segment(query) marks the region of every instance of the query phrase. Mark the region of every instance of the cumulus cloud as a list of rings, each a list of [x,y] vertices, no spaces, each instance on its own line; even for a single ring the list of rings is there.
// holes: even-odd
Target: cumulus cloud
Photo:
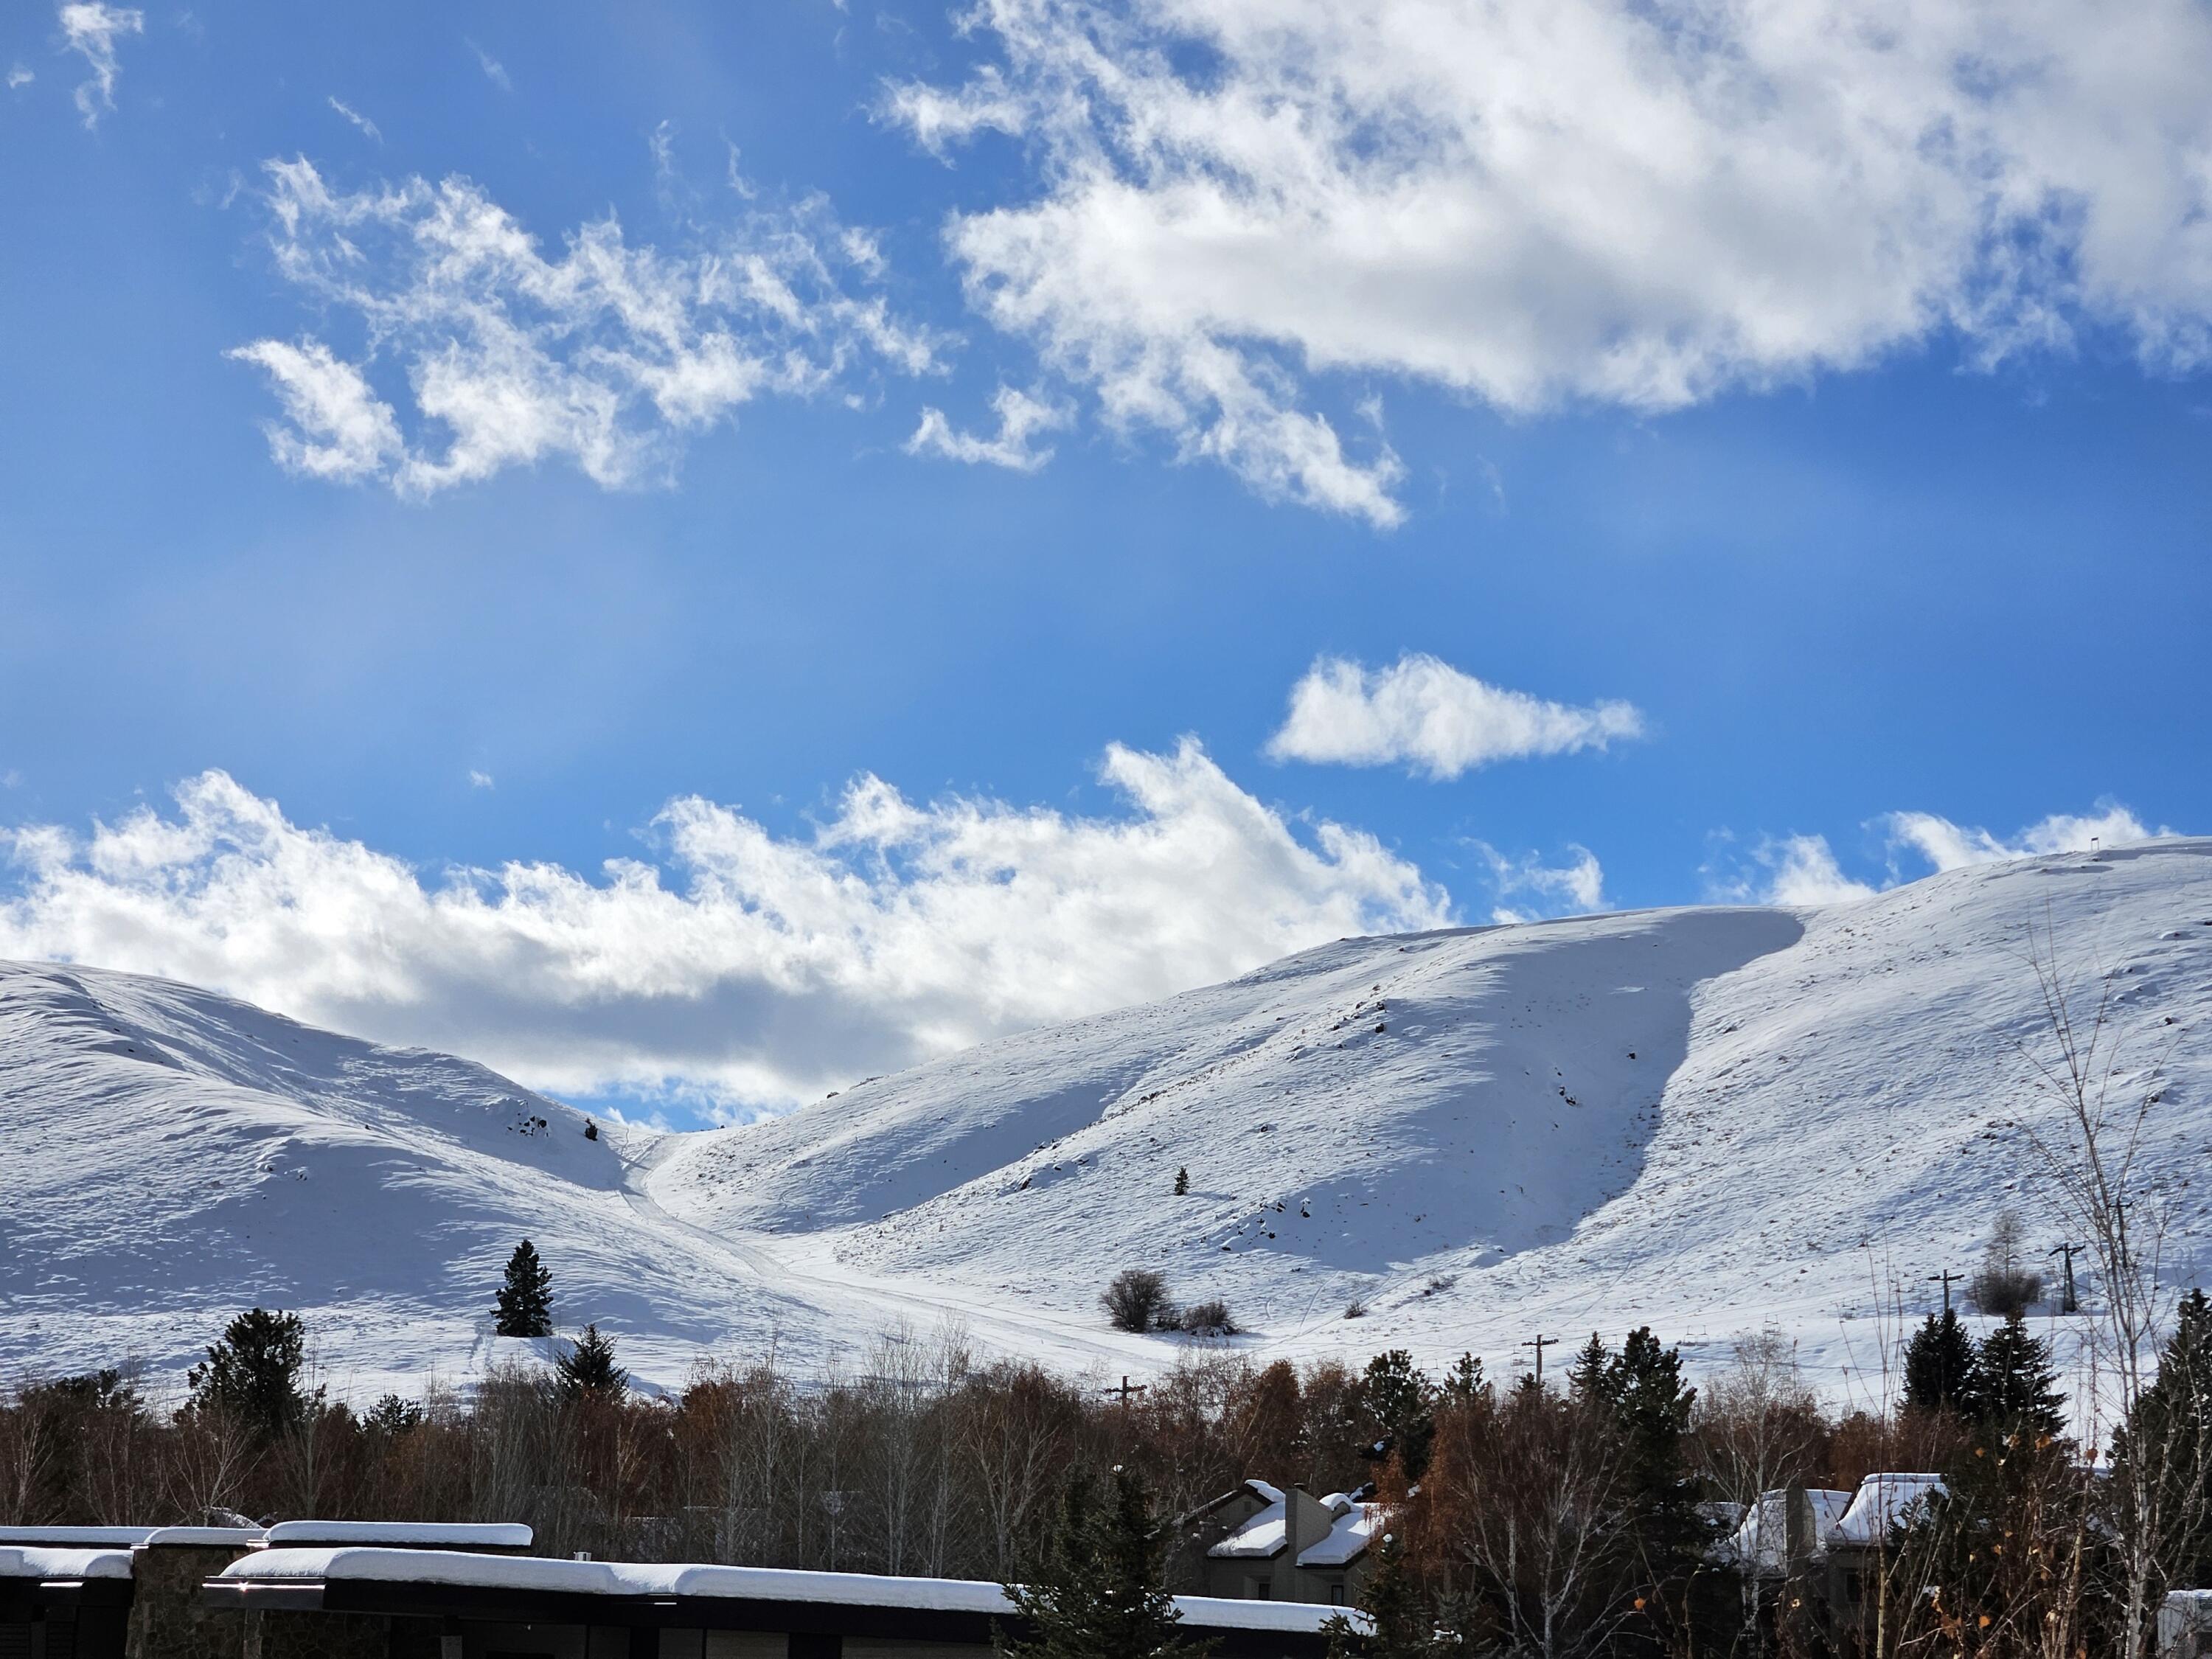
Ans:
[[[14,880],[0,890],[0,957],[64,958],[210,985],[304,1018],[390,1041],[456,1049],[556,1091],[684,1089],[736,1106],[783,1103],[1015,1030],[1130,1003],[1236,974],[1291,951],[1343,935],[1448,924],[1447,895],[1366,834],[1325,822],[1302,831],[1233,784],[1193,740],[1164,755],[1110,748],[1100,769],[1122,809],[1092,817],[963,797],[916,804],[872,775],[854,780],[828,820],[799,836],[778,836],[732,807],[691,797],[670,802],[652,827],[658,858],[611,860],[596,877],[544,863],[449,871],[434,878],[357,841],[301,825],[219,771],[180,785],[170,815],[143,810],[82,835],[46,824],[8,833]]]
[[[1715,884],[1716,896],[1790,905],[1819,905],[1864,898],[1923,874],[2031,856],[2084,851],[2148,839],[2153,834],[2129,808],[2104,799],[2091,814],[2053,814],[2027,826],[2008,841],[1978,827],[1965,827],[1936,815],[1915,811],[1892,812],[1874,821],[1886,841],[1887,860],[1885,876],[1878,885],[1845,875],[1826,836],[1797,835],[1763,841],[1752,850],[1753,873],[1737,872]],[[1905,868],[1906,858],[1928,868]]]
[[[1072,421],[1072,412],[1064,405],[1006,386],[1000,386],[991,401],[1000,425],[996,434],[988,437],[956,430],[941,410],[925,406],[918,426],[903,447],[909,455],[932,455],[969,464],[985,464],[1027,473],[1041,470],[1053,458],[1053,448],[1034,445],[1039,434],[1062,429]]]
[[[379,480],[413,497],[550,458],[566,459],[601,485],[621,488],[671,477],[684,440],[763,394],[813,395],[843,384],[867,366],[912,376],[936,367],[936,337],[898,319],[847,250],[845,229],[819,198],[779,215],[753,214],[718,242],[675,252],[629,244],[613,217],[581,226],[551,258],[515,218],[467,179],[409,179],[350,192],[334,189],[305,158],[265,165],[275,265],[324,313],[357,318],[368,343],[360,359],[340,356],[319,339],[253,341],[232,354],[265,370],[281,398],[288,425],[271,430],[271,451],[281,465],[316,477]],[[400,372],[412,404],[408,421],[369,377],[386,365]]]
[[[110,6],[99,0],[81,0],[60,6],[58,15],[66,48],[78,52],[91,68],[91,77],[76,88],[73,99],[87,129],[95,129],[102,113],[114,110],[113,88],[120,71],[116,44],[123,36],[143,33],[143,12],[138,9]]]
[[[1340,658],[1320,658],[1291,690],[1288,716],[1266,748],[1272,758],[1367,766],[1402,763],[1436,780],[1451,779],[1497,760],[1573,752],[1640,737],[1644,728],[1640,713],[1627,702],[1614,701],[1583,707],[1558,703],[1490,684],[1425,654],[1408,653],[1387,668],[1376,671]]]
[[[1577,844],[1568,847],[1571,858],[1565,865],[1547,865],[1538,854],[1510,857],[1485,842],[1472,844],[1490,867],[1498,902],[1493,908],[1491,919],[1499,924],[1523,923],[1553,916],[1590,914],[1610,908],[1603,895],[1603,872],[1599,860],[1590,850]]]
[[[33,82],[35,78],[33,72],[20,62],[11,65],[5,76],[6,89],[12,92]]]
[[[2193,0],[1990,6],[1976,0],[1713,6],[1683,0],[1437,4],[1431,0],[981,0],[966,15],[985,50],[965,81],[896,87],[883,112],[940,155],[987,131],[1018,136],[1036,171],[1020,199],[953,216],[946,234],[975,308],[1097,394],[1109,421],[1165,432],[1185,453],[1212,456],[1270,491],[1388,525],[1400,514],[1395,457],[1351,454],[1316,404],[1356,376],[1397,376],[1522,412],[1583,402],[1650,411],[1874,362],[1947,332],[1977,362],[2064,340],[2083,324],[2118,329],[2155,368],[2195,368],[2212,357],[2212,11]]]
[[[468,781],[471,787],[484,789],[492,789],[496,786],[493,775],[479,769],[470,769],[467,775]]]

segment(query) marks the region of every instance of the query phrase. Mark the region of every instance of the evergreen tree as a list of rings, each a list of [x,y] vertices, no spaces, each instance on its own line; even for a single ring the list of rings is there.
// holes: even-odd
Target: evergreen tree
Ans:
[[[506,1267],[504,1281],[495,1301],[495,1334],[505,1337],[536,1338],[552,1335],[550,1277],[530,1240],[525,1237],[516,1248]]]
[[[1693,1593],[1710,1535],[1696,1508],[1697,1485],[1688,1474],[1683,1446],[1697,1393],[1683,1382],[1680,1350],[1664,1347],[1647,1326],[1632,1332],[1592,1384],[1596,1399],[1610,1414],[1620,1441],[1627,1488],[1625,1519],[1633,1538],[1632,1556],[1646,1575],[1643,1611],[1648,1626],[1640,1633],[1663,1649],[1702,1647],[1705,1630],[1692,1640],[1686,1633],[1711,1621],[1711,1612]]]
[[[1079,1476],[1066,1489],[1050,1548],[1030,1583],[1006,1586],[1007,1595],[1029,1630],[1025,1638],[1010,1641],[1001,1632],[997,1646],[1008,1659],[1159,1659],[1173,1651],[1196,1659],[1206,1649],[1177,1642],[1176,1628],[1181,1616],[1165,1587],[1164,1537],[1142,1482],[1123,1466],[1116,1466],[1103,1505],[1087,1479]]]
[[[2155,1381],[2140,1395],[2124,1427],[2114,1437],[2112,1488],[2122,1529],[2152,1542],[2166,1588],[2212,1585],[2212,1304],[2200,1289],[2183,1298],[2177,1310],[2176,1327],[2162,1352]]]
[[[1481,1361],[1469,1352],[1463,1352],[1445,1378],[1442,1391],[1449,1399],[1462,1404],[1472,1403],[1482,1395],[1486,1387]]]
[[[2056,1437],[2063,1426],[2063,1395],[2055,1389],[2056,1375],[2046,1343],[2030,1334],[2021,1315],[2014,1313],[1978,1346],[1959,1403],[1964,1413],[2002,1438],[2022,1435]]]
[[[1569,1385],[1571,1397],[1586,1406],[1610,1405],[1609,1386],[1613,1355],[1595,1331],[1569,1367]]]
[[[626,1389],[628,1372],[616,1364],[616,1352],[612,1340],[598,1332],[595,1322],[588,1325],[569,1350],[555,1363],[561,1391],[571,1397],[583,1396],[618,1398]]]
[[[1435,1437],[1434,1407],[1436,1390],[1425,1374],[1413,1365],[1408,1351],[1393,1350],[1372,1358],[1362,1379],[1362,1404],[1377,1434],[1377,1442],[1395,1451],[1407,1479],[1417,1481],[1425,1470]]]
[[[1908,1344],[1905,1358],[1905,1407],[1929,1413],[1961,1411],[1973,1368],[1974,1344],[1948,1307],[1940,1317],[1931,1314]]]
[[[386,1394],[380,1398],[362,1420],[364,1428],[388,1437],[396,1437],[419,1427],[424,1420],[424,1413],[420,1404],[394,1394]]]
[[[255,1308],[231,1320],[222,1339],[207,1348],[207,1361],[189,1370],[190,1408],[234,1417],[257,1434],[270,1435],[295,1425],[320,1401],[320,1389],[310,1395],[301,1389],[299,1376],[304,1364],[305,1328],[297,1315]]]
[[[1175,1178],[1174,1194],[1177,1196],[1188,1195],[1189,1188],[1189,1179],[1187,1168],[1179,1167]]]

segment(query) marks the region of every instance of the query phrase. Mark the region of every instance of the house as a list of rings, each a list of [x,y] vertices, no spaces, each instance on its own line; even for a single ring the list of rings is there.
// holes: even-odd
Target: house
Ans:
[[[1356,1606],[1371,1569],[1369,1547],[1378,1535],[1383,1506],[1341,1492],[1317,1498],[1298,1487],[1282,1488],[1253,1479],[1184,1519],[1182,1531],[1202,1547],[1195,1568],[1208,1595],[1218,1598]]]
[[[2157,1615],[2155,1650],[2158,1659],[2212,1659],[2212,1590],[2186,1589],[2170,1592],[2164,1599]]]

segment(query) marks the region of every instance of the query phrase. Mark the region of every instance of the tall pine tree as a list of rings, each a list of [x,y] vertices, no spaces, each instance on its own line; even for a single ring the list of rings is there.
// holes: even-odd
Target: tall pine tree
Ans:
[[[258,1435],[270,1435],[294,1426],[321,1401],[320,1389],[310,1394],[301,1388],[300,1376],[305,1363],[305,1329],[297,1314],[255,1309],[231,1319],[222,1339],[207,1348],[207,1360],[189,1370],[190,1407],[232,1417]]]
[[[2212,1303],[2200,1289],[2182,1299],[2154,1382],[2140,1395],[2112,1448],[2114,1478],[2111,1482],[2122,1529],[2142,1538],[2157,1561],[2165,1588],[2212,1586]]]
[[[551,1278],[529,1239],[523,1239],[511,1255],[495,1305],[495,1334],[505,1337],[538,1338],[551,1335]]]
[[[1973,1343],[1948,1306],[1940,1316],[1930,1315],[1908,1343],[1905,1358],[1905,1407],[1926,1413],[1962,1413],[1975,1359]]]
[[[1050,1548],[1029,1584],[1006,1586],[1008,1595],[1029,1632],[1018,1641],[1000,1635],[999,1650],[1008,1659],[1161,1659],[1174,1651],[1193,1659],[1206,1650],[1176,1639],[1180,1614],[1165,1587],[1164,1538],[1142,1482],[1127,1468],[1116,1465],[1103,1504],[1088,1479],[1079,1476],[1066,1490]]]
[[[2014,1312],[1981,1341],[1974,1355],[1959,1403],[1966,1415],[1999,1438],[2057,1436],[2063,1426],[2063,1395],[2055,1387],[2057,1377],[2047,1345],[2030,1333],[2021,1316]]]
[[[588,1324],[575,1343],[556,1361],[556,1371],[562,1391],[571,1397],[617,1398],[625,1391],[629,1373],[616,1364],[616,1352],[611,1340],[600,1334],[593,1323]]]

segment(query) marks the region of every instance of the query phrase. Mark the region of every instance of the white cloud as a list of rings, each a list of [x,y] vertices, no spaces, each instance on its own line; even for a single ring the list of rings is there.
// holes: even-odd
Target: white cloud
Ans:
[[[1472,844],[1490,866],[1494,886],[1500,901],[1493,908],[1491,919],[1499,924],[1523,923],[1551,916],[1593,914],[1611,908],[1604,897],[1602,867],[1593,852],[1577,844],[1569,846],[1571,860],[1564,866],[1547,866],[1536,854],[1511,858],[1485,842]],[[1524,902],[1510,904],[1502,902],[1516,895],[1524,896]]]
[[[88,130],[95,128],[102,113],[114,109],[113,88],[120,70],[116,48],[119,37],[143,33],[143,13],[137,9],[110,6],[99,0],[81,0],[60,6],[58,15],[66,48],[78,52],[91,68],[92,77],[77,87],[73,99]]]
[[[903,447],[909,455],[933,455],[970,464],[987,464],[1023,472],[1035,472],[1048,464],[1054,454],[1052,447],[1033,447],[1034,440],[1042,434],[1063,429],[1072,422],[1073,414],[1065,405],[1003,384],[995,391],[991,402],[1000,424],[996,435],[988,437],[957,431],[941,410],[925,406],[916,429]]]
[[[1240,788],[1190,740],[1169,755],[1110,748],[1101,769],[1125,810],[1095,818],[959,797],[919,805],[864,775],[811,834],[781,838],[732,808],[696,798],[672,800],[654,822],[661,861],[611,860],[597,878],[545,863],[450,872],[437,881],[358,842],[300,825],[218,771],[181,785],[172,817],[143,810],[82,837],[49,824],[8,834],[16,879],[0,893],[0,957],[60,957],[215,986],[290,1014],[385,1040],[457,1049],[554,1090],[681,1088],[734,1103],[786,1103],[1000,1034],[1208,983],[1336,936],[1448,924],[1447,896],[1369,836],[1325,822],[1304,833]]]
[[[2053,814],[2023,830],[2008,843],[1980,828],[1964,828],[1935,815],[1917,811],[1890,814],[1887,821],[1893,849],[1909,847],[1938,871],[2029,856],[2089,850],[2093,845],[2111,846],[2148,838],[2152,833],[2129,809],[2105,799],[2094,815]]]
[[[11,65],[5,76],[5,85],[7,89],[12,92],[33,82],[35,78],[33,72],[22,64],[17,63]]]
[[[341,358],[319,340],[253,342],[234,353],[270,374],[294,426],[271,432],[279,464],[328,478],[378,478],[413,497],[550,458],[566,458],[602,486],[622,487],[672,477],[684,439],[763,394],[811,395],[842,384],[866,363],[914,375],[936,367],[936,337],[899,321],[844,250],[843,228],[819,198],[777,216],[754,214],[717,241],[677,252],[629,244],[612,217],[580,226],[552,258],[512,216],[467,179],[412,179],[349,193],[336,191],[306,159],[266,164],[276,267],[325,313],[357,318],[370,345],[359,362]],[[411,423],[373,388],[368,372],[380,360],[401,369],[413,403]]]
[[[1914,811],[1891,812],[1874,821],[1883,829],[1888,855],[1885,878],[1877,885],[1846,875],[1824,836],[1796,835],[1763,841],[1752,851],[1757,875],[1735,874],[1715,884],[1715,896],[1792,905],[1819,905],[1864,898],[1927,872],[1900,868],[1900,854],[1913,855],[1936,872],[2027,857],[2087,850],[2148,839],[2153,833],[2130,810],[2109,799],[2099,802],[2093,815],[2052,814],[2028,826],[2008,841],[1978,827],[1966,827],[1934,814]]]
[[[1389,524],[1398,514],[1395,458],[1350,456],[1314,402],[1376,374],[1407,378],[1521,412],[1584,401],[1650,411],[1872,362],[1949,331],[1977,362],[2110,325],[2159,369],[2212,361],[2212,13],[2196,0],[2146,0],[2118,9],[2064,0],[2002,7],[1972,0],[1808,0],[1800,4],[1469,0],[981,0],[967,15],[991,58],[963,84],[896,87],[884,112],[939,155],[986,131],[1018,135],[1036,170],[1025,197],[952,218],[947,235],[976,309],[1098,394],[1109,420],[1164,431],[1186,454],[1211,454],[1273,492]]]
[[[465,39],[465,43],[477,59],[482,71],[489,81],[503,93],[513,93],[514,87],[507,71],[501,62],[494,58],[481,46],[472,40]]]
[[[1800,835],[1764,842],[1753,854],[1767,873],[1763,890],[1757,896],[1766,903],[1796,906],[1820,906],[1873,896],[1877,889],[1844,874],[1825,836]]]
[[[404,451],[394,411],[375,396],[359,368],[338,359],[322,343],[310,339],[296,344],[266,339],[230,351],[229,357],[257,364],[269,374],[284,408],[285,422],[266,422],[264,428],[275,458],[286,470],[316,477],[348,482],[377,475],[400,459]]]
[[[1561,704],[1486,684],[1431,656],[1410,653],[1386,669],[1372,670],[1345,659],[1322,657],[1292,688],[1286,722],[1270,739],[1266,751],[1273,758],[1358,765],[1406,763],[1435,779],[1450,779],[1497,760],[1578,751],[1643,735],[1643,717],[1631,704],[1615,700],[1585,707]]]
[[[333,111],[373,141],[380,144],[383,142],[380,131],[374,121],[354,109],[332,94],[328,99],[329,106]]]
[[[492,790],[495,786],[493,775],[478,769],[471,769],[467,773],[468,781],[471,787]]]

